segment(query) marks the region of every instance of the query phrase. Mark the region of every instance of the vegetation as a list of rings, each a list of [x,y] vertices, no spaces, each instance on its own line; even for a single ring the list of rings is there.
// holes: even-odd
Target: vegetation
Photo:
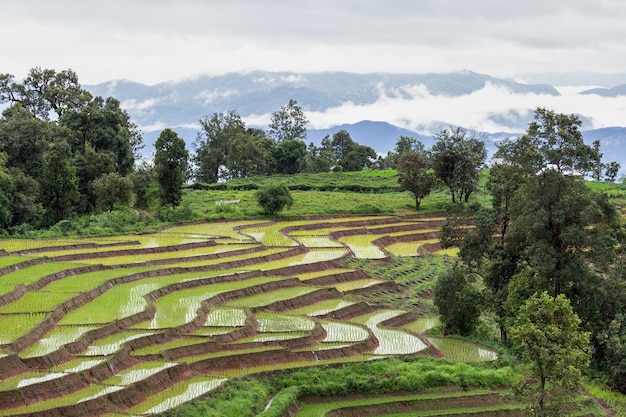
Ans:
[[[258,203],[266,214],[272,216],[286,208],[292,207],[293,199],[288,188],[283,185],[269,185],[257,191],[255,195]]]
[[[93,97],[79,85],[75,72],[33,69],[21,83],[9,74],[0,74],[0,103],[8,104],[0,119],[0,233],[17,237],[57,237],[49,241],[5,240],[0,281],[0,359],[12,355],[43,357],[42,363],[89,350],[114,356],[125,346],[135,347],[158,371],[164,358],[193,368],[220,357],[220,366],[231,358],[277,351],[297,357],[306,345],[312,355],[309,359],[223,370],[179,382],[129,413],[152,413],[210,391],[227,377],[318,364],[314,357],[377,339],[378,344],[322,363],[363,360],[378,356],[445,354],[443,339],[423,336],[423,332],[455,334],[518,348],[520,358],[531,361],[528,382],[521,385],[536,415],[546,415],[572,399],[582,371],[603,376],[612,388],[624,392],[626,286],[623,275],[624,227],[614,199],[624,197],[623,187],[614,183],[620,164],[601,162],[600,143],[584,144],[578,117],[538,108],[524,136],[501,142],[490,170],[484,170],[485,144],[457,127],[443,130],[428,151],[414,138],[400,136],[394,150],[383,157],[355,141],[345,129],[323,139],[320,146],[305,143],[307,118],[294,99],[273,114],[268,132],[247,127],[235,110],[204,117],[192,153],[172,129],[165,129],[157,139],[154,162],[137,163],[142,135],[115,98]],[[414,359],[366,362],[356,365],[267,375],[269,383],[244,380],[239,406],[231,397],[210,413],[259,414],[273,395],[277,404],[264,412],[273,416],[303,395],[367,394],[421,389],[449,384],[481,386],[499,369],[481,367],[482,377],[458,366]],[[332,333],[327,341],[314,339],[317,327],[287,331],[263,331],[263,325],[231,345],[213,344],[217,338],[248,327],[259,311],[303,299],[313,302],[298,309],[301,314],[324,314],[364,304],[371,309],[345,322],[322,321]],[[10,411],[23,413],[69,405],[122,388],[118,379],[108,387],[95,387]],[[219,223],[138,236],[115,236],[76,241],[66,237],[156,231],[173,222],[240,219],[227,226]],[[240,306],[229,330],[206,325],[209,307]],[[440,326],[429,330],[411,323],[388,329],[385,323],[432,316],[439,312]],[[179,358],[181,347],[217,345],[216,350]],[[53,372],[6,381],[5,388],[26,381],[63,377]],[[307,280],[287,277],[297,265],[314,265]],[[332,283],[338,270],[368,275]],[[116,335],[94,336],[103,326],[115,327]],[[402,217],[418,211],[448,218]],[[133,381],[142,371],[134,368],[122,380]],[[232,284],[233,274],[252,274]],[[390,256],[393,246],[408,257]],[[201,248],[177,247],[183,243],[200,244]],[[459,257],[441,256],[443,247]],[[132,325],[119,323],[119,319],[137,319]],[[258,218],[271,215],[276,222]],[[597,181],[584,182],[585,174]]]
[[[520,309],[510,329],[510,336],[514,345],[521,353],[523,360],[531,362],[532,376],[537,381],[522,384],[518,389],[528,401],[533,415],[541,417],[548,416],[562,416],[568,411],[576,408],[575,400],[580,388],[582,374],[581,369],[587,365],[590,357],[589,344],[589,333],[579,331],[580,320],[573,310],[568,300],[561,294],[555,298],[545,292],[531,296]]]

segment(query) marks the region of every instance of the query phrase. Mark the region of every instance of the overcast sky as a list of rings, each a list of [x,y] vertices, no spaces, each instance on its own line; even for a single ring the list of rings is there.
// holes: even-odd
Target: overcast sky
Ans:
[[[604,74],[626,74],[626,0],[370,0],[204,0],[0,0],[0,73],[11,73],[21,80],[32,67],[75,70],[83,84],[93,84],[113,79],[128,79],[149,84],[205,73],[215,74],[254,69],[306,72],[338,70],[356,72],[445,72],[467,69],[492,75],[521,79],[532,73],[568,73],[589,72]]]

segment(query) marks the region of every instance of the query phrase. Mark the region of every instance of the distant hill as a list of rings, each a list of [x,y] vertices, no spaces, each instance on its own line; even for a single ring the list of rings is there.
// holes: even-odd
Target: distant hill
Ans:
[[[596,88],[583,91],[580,94],[588,95],[593,94],[605,97],[609,97],[626,96],[626,84],[621,85],[611,88]]]
[[[268,114],[279,109],[291,99],[295,99],[305,111],[321,112],[343,104],[366,105],[374,103],[383,95],[390,97],[409,97],[409,89],[422,85],[432,96],[462,96],[481,90],[488,84],[505,88],[514,93],[560,95],[554,87],[544,84],[524,84],[467,71],[442,74],[388,74],[382,73],[362,74],[334,72],[300,74],[289,72],[255,72],[233,73],[216,76],[204,75],[172,82],[165,82],[150,86],[128,81],[120,80],[85,87],[95,95],[116,97],[132,115],[134,120],[141,126],[152,126],[164,123],[169,126],[183,126],[196,123],[203,116],[223,111],[235,110],[244,117],[255,115]]]
[[[217,112],[235,110],[246,120],[269,120],[269,115],[292,99],[296,100],[306,113],[324,113],[329,117],[338,108],[348,105],[358,112],[359,107],[377,106],[391,99],[411,107],[416,100],[431,100],[457,98],[464,100],[472,94],[477,94],[467,100],[467,105],[480,107],[480,100],[489,100],[491,96],[481,96],[481,92],[489,87],[501,90],[511,95],[559,96],[559,91],[551,85],[522,83],[467,71],[439,74],[392,74],[380,73],[360,74],[341,72],[305,73],[252,71],[215,76],[202,75],[180,80],[148,85],[122,80],[112,81],[85,87],[95,95],[116,97],[143,131],[145,144],[144,157],[151,160],[156,138],[165,127],[173,128],[187,143],[189,149],[193,149],[193,143],[199,130],[198,120]],[[381,154],[393,149],[398,138],[403,135],[413,136],[430,148],[434,135],[450,125],[446,120],[430,120],[428,115],[417,111],[411,125],[421,133],[396,126],[386,121],[364,120],[350,124],[338,119],[338,125],[325,129],[309,129],[307,141],[319,144],[322,138],[344,128],[356,142],[371,147]],[[495,151],[497,141],[507,137],[515,137],[525,130],[532,117],[532,108],[507,107],[507,102],[502,102],[502,110],[485,113],[482,119],[497,127],[500,133],[474,132],[485,140],[490,154]],[[601,140],[605,159],[619,161],[626,171],[626,145],[626,127],[613,127],[585,131],[585,140],[590,143],[597,139]],[[579,94],[595,94],[607,97],[626,95],[626,85],[616,87],[585,90]],[[592,119],[583,114],[578,114],[584,126],[591,124]],[[268,127],[249,123],[250,127]],[[461,126],[475,130],[473,126]]]

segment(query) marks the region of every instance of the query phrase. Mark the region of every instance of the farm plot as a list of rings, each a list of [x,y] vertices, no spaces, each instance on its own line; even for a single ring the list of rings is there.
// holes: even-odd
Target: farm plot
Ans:
[[[375,276],[348,259],[388,258],[388,253],[374,240],[382,238],[422,239],[433,226],[434,219],[405,219],[388,216],[363,216],[277,222],[239,221],[179,226],[151,235],[36,241],[0,241],[0,282],[0,417],[45,411],[59,415],[152,415],[207,393],[227,379],[256,372],[362,360],[393,355],[423,354],[427,346],[416,334],[431,324],[404,324],[390,328],[382,324],[407,312],[398,304],[392,309],[371,307],[360,298],[369,293],[397,293],[397,282],[419,291],[436,276],[435,257],[423,257],[387,274],[382,268]],[[493,359],[478,346],[463,341],[432,338],[429,342],[457,361]]]

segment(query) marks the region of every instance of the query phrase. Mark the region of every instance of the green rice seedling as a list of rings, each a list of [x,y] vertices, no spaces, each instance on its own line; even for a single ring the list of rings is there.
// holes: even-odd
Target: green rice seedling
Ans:
[[[34,327],[42,322],[46,319],[46,313],[23,313],[21,314],[12,314],[10,315],[0,314],[0,344],[9,344],[29,332]]]
[[[262,307],[276,302],[285,300],[304,295],[319,289],[319,287],[290,287],[269,292],[259,295],[241,298],[227,302],[226,304],[233,307]]]
[[[260,223],[258,220],[242,220],[239,221],[202,223],[180,226],[172,227],[164,230],[164,233],[179,234],[185,236],[197,238],[204,237],[204,238],[213,237],[227,237],[242,241],[251,239],[241,233],[236,229]]]
[[[366,340],[369,336],[369,333],[361,327],[354,324],[332,321],[323,321],[322,324],[327,333],[324,343],[337,343],[358,342]]]
[[[304,224],[304,222],[282,222],[280,223],[259,227],[250,227],[242,228],[241,232],[246,235],[250,236],[260,243],[266,246],[296,246],[297,242],[279,231],[286,227],[300,224]]]
[[[129,330],[127,331],[121,332],[105,338],[99,339],[92,343],[82,355],[89,356],[98,356],[102,355],[105,356],[110,355],[120,350],[123,345],[128,342],[135,339],[150,335],[157,333],[153,331],[141,331]]]
[[[275,254],[289,250],[284,248],[267,248],[267,249],[251,254],[242,254],[216,259],[184,262],[186,261],[184,259],[180,259],[167,266],[172,267],[192,267],[201,266],[218,265],[222,263],[243,260],[247,260],[255,258],[259,258]],[[253,265],[250,269],[254,269]]]
[[[235,328],[244,326],[247,318],[247,315],[243,308],[234,308],[223,306],[217,306],[210,311],[204,326],[217,327],[224,327]]]
[[[82,292],[87,292],[113,279],[129,275],[140,272],[144,272],[161,268],[156,266],[139,266],[141,267],[123,268],[118,268],[73,275],[51,283],[44,287],[45,290],[51,293],[73,292],[77,293]]]
[[[92,368],[104,362],[107,359],[77,358],[70,361],[54,367],[50,369],[51,372],[55,372],[74,373],[84,371],[88,369]]]
[[[236,343],[242,343],[255,342],[260,343],[278,341],[288,340],[301,338],[307,335],[303,332],[284,332],[282,333],[266,333],[260,334],[243,339],[237,341]]]
[[[380,236],[374,235],[354,235],[352,236],[346,236],[339,239],[339,241],[345,243],[353,252],[356,258],[378,259],[386,257],[386,254],[377,246],[371,242]]]
[[[355,269],[343,268],[334,268],[330,269],[327,269],[310,272],[298,274],[296,277],[302,281],[306,281],[310,279],[317,278],[325,276],[338,274],[342,273],[353,272]]]
[[[206,393],[216,388],[223,383],[226,379],[220,379],[204,377],[195,377],[189,380],[181,382],[166,390],[149,398],[141,404],[127,411],[131,415],[140,415],[161,413],[189,401]]]
[[[390,253],[397,256],[417,256],[419,248],[425,244],[433,243],[437,243],[440,241],[437,239],[427,239],[411,242],[402,242],[394,243],[385,247],[386,250]]]
[[[33,384],[50,380],[65,376],[65,373],[55,372],[36,372],[28,372],[9,378],[0,381],[0,396],[2,391],[9,391]]]
[[[132,384],[149,377],[161,371],[177,365],[176,363],[170,362],[146,362],[130,368],[104,381],[103,384],[107,385],[126,386]]]
[[[285,278],[260,277],[252,279],[210,285],[186,289],[165,295],[155,302],[156,312],[155,316],[148,328],[155,329],[173,327],[179,326],[189,322],[197,316],[196,312],[200,307],[202,302],[221,293],[244,288],[268,282],[272,280],[281,280]],[[247,304],[245,304],[235,307],[243,307]]]
[[[13,265],[36,258],[35,256],[22,256],[16,255],[14,256],[0,256],[0,268],[3,268],[8,266]],[[1,242],[0,245],[0,249],[2,249],[1,246]]]
[[[237,329],[236,328],[226,327],[202,327],[189,334],[195,336],[210,337],[222,335],[227,334]]]
[[[79,263],[61,262],[45,262],[47,263],[32,266],[15,271],[9,273],[0,277],[0,283],[7,285],[7,290],[12,291],[18,283],[27,286],[36,282],[44,276],[53,274],[58,272],[75,268],[83,265]]]
[[[378,284],[385,281],[383,281],[372,279],[362,279],[360,280],[350,281],[339,283],[333,284],[332,287],[336,288],[338,291],[343,292],[359,289]]]
[[[57,323],[61,325],[96,323],[109,323],[143,311],[149,306],[144,296],[160,287],[155,283],[131,282],[129,283],[117,285],[83,306],[70,312]]]
[[[426,317],[422,317],[415,321],[407,324],[402,327],[415,333],[423,333],[427,331],[432,328],[436,327],[439,323],[438,317],[433,316],[428,316]]]
[[[95,328],[94,326],[62,326],[54,328],[30,347],[20,352],[19,357],[26,358],[43,356],[57,350],[64,345],[75,341],[86,332]]]
[[[143,262],[147,262],[155,260],[162,261],[170,260],[172,264],[180,264],[185,262],[185,258],[193,259],[193,256],[208,255],[233,251],[240,249],[250,248],[250,245],[218,245],[206,247],[182,250],[168,252],[137,254],[121,255],[113,257],[95,257],[82,260],[83,263],[88,264],[119,265],[123,265]]]
[[[315,303],[311,305],[296,309],[290,310],[290,314],[299,315],[306,315],[311,317],[320,316],[339,309],[347,307],[355,303],[353,302],[347,301],[340,299],[331,299],[329,300],[325,300]]]
[[[311,319],[307,317],[271,312],[265,312],[261,311],[256,314],[256,318],[258,322],[258,331],[261,332],[277,333],[282,332],[305,332],[312,331],[315,326],[315,322]]]
[[[205,343],[209,341],[209,339],[202,337],[183,337],[164,343],[151,345],[138,349],[133,350],[132,353],[133,356],[142,356],[159,354],[167,350],[178,348],[186,346],[191,346],[196,344]]]
[[[302,255],[297,260],[293,260],[289,265],[298,265],[315,263],[319,262],[330,261],[335,259],[339,259],[347,254],[347,250],[342,247],[340,248],[322,249],[318,248],[314,248]]]
[[[121,390],[124,386],[108,386],[95,384],[71,394],[49,400],[33,403],[26,406],[2,410],[0,410],[0,417],[39,412],[72,405],[92,399],[103,396],[109,393]]]
[[[321,235],[312,235],[304,236],[306,235],[296,236],[290,234],[296,241],[305,246],[311,248],[331,248],[342,247],[344,246],[340,243],[331,239],[327,236]]]
[[[205,326],[214,327],[227,327],[231,328],[244,326],[247,316],[243,308],[234,308],[219,306],[212,309],[207,316]]]
[[[373,353],[377,355],[398,355],[416,353],[427,348],[427,346],[417,337],[400,330],[383,329],[378,326],[379,323],[397,316],[404,313],[404,311],[398,310],[382,310],[367,315],[361,316],[352,321],[364,324],[370,328],[379,341],[379,345]]]
[[[460,362],[476,362],[497,360],[498,356],[497,352],[474,343],[459,339],[446,337],[447,338],[437,337],[427,337],[428,341],[441,350],[445,358],[451,361]]]
[[[22,297],[13,302],[0,307],[0,314],[48,312],[52,311],[57,306],[77,295],[79,293],[67,292],[69,293],[44,291],[32,291],[27,293]]]
[[[269,351],[282,350],[281,346],[262,346],[250,348],[241,349],[237,349],[237,343],[235,343],[228,346],[233,348],[230,350],[223,350],[218,352],[214,352],[182,358],[181,361],[189,364],[202,361],[202,360],[241,355],[252,353],[265,352]],[[219,376],[224,375],[222,374],[218,374]]]

